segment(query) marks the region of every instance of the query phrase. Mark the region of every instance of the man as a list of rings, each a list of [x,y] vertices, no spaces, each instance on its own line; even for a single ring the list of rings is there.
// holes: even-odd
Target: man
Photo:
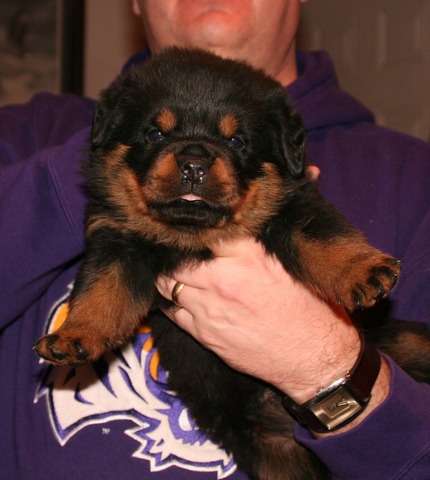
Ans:
[[[2,228],[1,329],[0,369],[5,388],[0,450],[5,456],[5,478],[121,478],[210,478],[216,471],[219,477],[244,478],[230,458],[197,433],[185,410],[166,387],[166,374],[158,367],[149,332],[144,331],[120,352],[82,369],[50,369],[31,353],[31,345],[43,332],[45,321],[50,330],[65,317],[68,292],[83,248],[82,232],[85,198],[78,169],[87,139],[93,103],[72,97],[42,97],[25,106],[5,108],[0,114],[2,138],[0,188],[2,199],[0,222]],[[133,9],[142,18],[150,50],[154,53],[171,44],[205,48],[226,57],[239,58],[267,71],[287,86],[295,109],[303,116],[308,132],[308,159],[321,168],[321,189],[369,238],[372,244],[403,260],[403,276],[392,297],[390,315],[430,324],[430,267],[428,186],[430,149],[425,143],[375,127],[371,113],[338,88],[330,62],[324,54],[296,54],[295,39],[301,1],[295,0],[205,0],[133,0]],[[353,367],[360,349],[360,337],[348,315],[339,307],[327,305],[296,283],[252,238],[232,244],[218,246],[216,260],[201,268],[176,272],[173,278],[159,278],[158,290],[169,299],[177,282],[185,284],[178,297],[181,308],[167,312],[172,319],[235,368],[271,383],[300,405]],[[371,401],[361,414],[334,433],[319,433],[297,424],[296,436],[328,465],[335,479],[427,478],[430,470],[430,444],[429,387],[413,381],[391,360],[383,357],[381,370],[371,392]],[[374,321],[388,314],[381,309],[374,309]],[[134,57],[130,63],[142,62],[148,54]]]

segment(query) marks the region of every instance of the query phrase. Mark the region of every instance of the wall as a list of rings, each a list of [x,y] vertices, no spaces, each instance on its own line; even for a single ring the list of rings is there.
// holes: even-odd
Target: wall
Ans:
[[[426,140],[430,140],[430,0],[310,0],[303,6],[301,32],[299,44],[303,49],[324,49],[329,51],[335,63],[341,84],[346,90],[352,93],[373,110],[379,123]]]
[[[84,64],[84,94],[91,97],[97,97],[101,89],[106,87],[116,76],[129,56],[141,49],[144,42],[143,37],[143,30],[140,19],[133,15],[131,7],[131,0],[86,0],[85,5],[85,41]]]

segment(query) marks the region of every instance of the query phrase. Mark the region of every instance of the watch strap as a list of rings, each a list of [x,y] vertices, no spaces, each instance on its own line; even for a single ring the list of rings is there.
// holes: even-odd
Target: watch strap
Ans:
[[[327,387],[320,390],[313,398],[302,404],[298,404],[288,396],[284,396],[282,402],[287,411],[299,422],[315,432],[324,433],[336,430],[351,422],[365,409],[371,397],[371,392],[380,370],[381,358],[379,353],[365,338],[361,336],[361,349],[355,365],[341,377]]]

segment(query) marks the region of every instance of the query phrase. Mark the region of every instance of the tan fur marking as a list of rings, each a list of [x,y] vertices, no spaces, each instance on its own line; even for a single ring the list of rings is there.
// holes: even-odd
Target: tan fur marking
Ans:
[[[103,228],[107,228],[116,229],[119,227],[118,223],[114,221],[108,217],[101,215],[94,215],[90,217],[89,216],[87,224],[86,233],[87,237],[91,236],[94,232]]]
[[[114,264],[99,273],[89,290],[83,292],[71,302],[69,314],[60,328],[52,333],[58,337],[55,342],[55,348],[67,355],[64,359],[56,359],[52,358],[49,346],[49,340],[39,344],[38,351],[47,358],[51,358],[54,363],[63,364],[94,360],[100,357],[105,351],[122,345],[136,329],[147,314],[153,299],[147,297],[143,303],[138,302],[132,297],[124,283],[122,272],[119,264]],[[79,353],[75,346],[77,340],[89,356],[84,359],[75,356]]]
[[[279,207],[280,203],[287,193],[282,180],[273,164],[263,163],[264,176],[253,181],[248,189],[248,191],[241,201],[236,212],[234,220],[239,225],[253,234],[257,234],[265,222],[276,213]]]
[[[131,171],[125,171],[121,180],[122,185],[113,188],[112,191],[115,192],[117,204],[121,206],[121,208],[125,215],[126,220],[125,227],[135,231],[134,225],[142,221],[142,218],[148,214],[148,207],[142,193],[142,189],[134,175]]]
[[[370,250],[365,243],[363,238],[359,236],[355,239],[350,236],[346,238],[341,238],[337,237],[334,241],[323,243],[319,241],[310,240],[297,233],[294,237],[295,242],[299,248],[301,257],[307,271],[306,274],[309,278],[309,285],[316,289],[317,293],[325,299],[337,303],[343,303],[350,300],[345,298],[347,290],[349,296],[355,281],[351,276],[356,274],[356,266],[366,259]],[[356,251],[357,253],[356,257],[352,263],[351,262]]]
[[[108,153],[104,158],[105,162],[110,169],[118,167],[118,166],[122,161],[130,148],[130,147],[123,144],[120,144],[116,149],[111,152]]]
[[[236,116],[232,114],[226,114],[220,119],[219,126],[220,131],[226,138],[230,138],[236,134],[237,133],[238,125],[238,121]]]
[[[229,207],[234,211],[238,202],[240,199],[237,181],[235,172],[229,160],[222,157],[217,157],[211,167],[206,179],[205,194],[205,198],[210,202],[221,203]]]
[[[351,311],[356,308],[352,298],[352,293],[358,286],[363,296],[363,307],[375,304],[374,296],[377,292],[368,282],[374,268],[379,267],[387,267],[387,261],[390,257],[369,245],[364,237],[358,233],[344,237],[337,237],[326,242],[309,239],[297,232],[293,239],[299,249],[302,262],[305,268],[305,277],[304,282],[323,298],[333,303],[341,304]],[[379,279],[387,293],[393,286],[389,277],[380,276]],[[393,266],[394,271],[398,268]]]
[[[113,152],[105,156],[107,167],[104,180],[109,196],[109,201],[118,207],[123,214],[124,220],[120,222],[110,218],[99,215],[89,218],[87,228],[87,234],[91,234],[95,230],[104,226],[121,228],[122,229],[133,228],[131,224],[147,213],[148,209],[142,194],[142,189],[134,172],[124,164],[123,159],[130,147],[122,145]]]
[[[75,318],[77,322],[89,325],[93,329],[102,331],[107,338],[117,337],[119,335],[124,338],[130,334],[139,323],[141,316],[146,315],[150,305],[150,298],[147,305],[140,305],[133,299],[124,283],[123,277],[120,266],[116,263],[106,268],[102,273],[98,274],[97,280],[91,287],[89,291],[83,293],[72,303],[69,318]]]
[[[179,179],[179,172],[177,163],[175,157],[173,153],[166,153],[168,154],[163,154],[158,157],[155,162],[154,165],[148,175],[149,179],[151,183],[162,181],[168,178],[173,175]],[[157,191],[160,188],[154,184],[154,187]]]
[[[221,157],[215,159],[211,168],[210,173],[211,178],[215,178],[217,183],[221,185],[236,183],[235,180],[235,175],[234,170],[230,162],[226,161]]]
[[[158,116],[157,115],[156,122],[157,124],[160,128],[163,133],[167,133],[174,129],[177,123],[177,118],[175,114],[169,109],[165,107],[165,109],[164,107]]]

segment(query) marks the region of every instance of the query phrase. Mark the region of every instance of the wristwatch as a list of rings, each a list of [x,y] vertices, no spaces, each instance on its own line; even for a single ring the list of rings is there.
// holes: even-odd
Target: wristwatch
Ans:
[[[282,402],[287,411],[300,423],[314,432],[325,433],[336,430],[346,425],[359,415],[366,407],[371,397],[371,391],[380,371],[381,363],[380,353],[361,336],[361,349],[355,365],[341,377],[326,387],[321,389],[313,398],[302,404],[298,404],[289,397],[284,395]]]

